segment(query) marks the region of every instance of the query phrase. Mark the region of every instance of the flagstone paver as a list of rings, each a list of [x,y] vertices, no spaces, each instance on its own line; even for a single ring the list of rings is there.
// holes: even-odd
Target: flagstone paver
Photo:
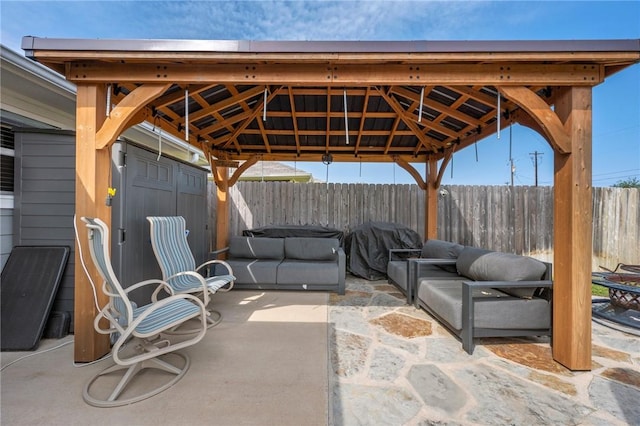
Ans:
[[[571,372],[553,360],[548,338],[479,339],[472,356],[463,351],[459,340],[427,313],[407,304],[403,295],[385,281],[369,281],[348,276],[345,296],[331,295],[329,308],[330,350],[331,424],[337,426],[364,425],[504,425],[552,425],[561,424],[598,425],[617,425],[640,424],[640,338],[593,322],[593,360],[591,372]]]

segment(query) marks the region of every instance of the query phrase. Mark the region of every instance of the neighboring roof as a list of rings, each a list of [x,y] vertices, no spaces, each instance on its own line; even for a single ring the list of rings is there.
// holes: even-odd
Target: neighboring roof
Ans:
[[[238,180],[243,181],[277,181],[300,182],[314,182],[312,174],[303,170],[295,168],[279,162],[263,161],[259,161],[245,171]]]
[[[501,86],[523,86],[551,106],[557,93],[565,87],[599,85],[607,76],[640,61],[640,40],[480,41],[336,41],[125,40],[50,39],[25,36],[22,46],[28,56],[64,74],[66,78],[79,84],[99,82],[112,85],[113,101],[118,102],[142,84],[171,83],[165,94],[147,104],[148,114],[163,122],[162,128],[178,137],[186,137],[187,118],[190,142],[217,158],[228,160],[262,159],[272,161],[320,161],[325,154],[331,154],[334,161],[372,161],[423,162],[429,159],[441,159],[488,136],[522,118],[523,112],[518,105],[498,92]]]

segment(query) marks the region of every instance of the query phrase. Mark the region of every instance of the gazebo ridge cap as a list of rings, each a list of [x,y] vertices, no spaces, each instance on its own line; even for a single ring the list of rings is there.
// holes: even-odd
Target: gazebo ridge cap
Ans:
[[[198,51],[252,53],[433,53],[522,52],[578,52],[615,51],[640,51],[640,39],[603,39],[531,40],[389,40],[375,41],[371,40],[341,41],[241,40],[171,39],[93,39],[47,38],[32,36],[24,36],[21,47],[26,51],[37,49],[75,51],[89,50],[122,51],[166,51],[179,52]]]

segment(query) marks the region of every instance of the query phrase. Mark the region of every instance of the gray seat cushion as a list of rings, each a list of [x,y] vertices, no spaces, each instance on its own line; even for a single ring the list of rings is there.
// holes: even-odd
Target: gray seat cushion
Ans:
[[[279,264],[277,274],[277,285],[298,284],[302,285],[335,284],[339,283],[339,270],[337,262],[333,261],[312,261],[294,260],[286,259]]]
[[[262,259],[284,259],[284,239],[280,238],[259,238],[235,236],[230,239],[228,255],[229,258]]]
[[[531,300],[514,297],[494,289],[474,289],[474,327],[479,328],[504,329],[545,329],[550,327],[551,307],[550,303],[543,299],[536,298]],[[462,327],[462,280],[421,280],[419,285],[418,296],[422,301],[427,301],[427,305],[454,329],[460,331]]]
[[[238,284],[277,284],[277,269],[281,261],[276,259],[272,260],[259,259],[228,259],[227,262],[231,267],[236,278],[235,282]]]

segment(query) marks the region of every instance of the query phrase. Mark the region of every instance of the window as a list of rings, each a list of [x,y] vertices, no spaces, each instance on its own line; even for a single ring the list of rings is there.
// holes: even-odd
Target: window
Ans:
[[[9,192],[13,193],[14,189],[14,155],[15,140],[14,133],[9,126],[2,124],[1,126],[0,151],[0,192]]]

